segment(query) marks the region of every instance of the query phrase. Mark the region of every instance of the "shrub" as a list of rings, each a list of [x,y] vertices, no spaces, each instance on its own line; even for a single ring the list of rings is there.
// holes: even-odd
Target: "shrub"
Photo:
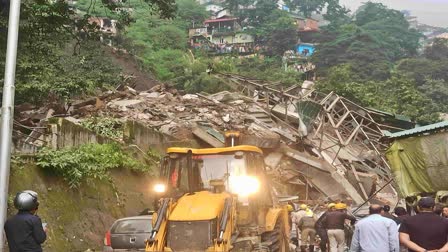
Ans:
[[[91,117],[81,122],[82,126],[95,132],[100,135],[111,138],[116,139],[121,139],[123,134],[123,127],[122,123],[118,120],[114,118],[106,117]]]
[[[42,149],[37,156],[37,166],[61,176],[68,182],[71,188],[78,188],[85,179],[109,179],[108,171],[112,169],[125,168],[135,171],[142,172],[147,172],[151,170],[148,166],[136,160],[123,152],[117,144],[87,144],[76,148],[67,148],[59,150],[54,150],[47,148]]]

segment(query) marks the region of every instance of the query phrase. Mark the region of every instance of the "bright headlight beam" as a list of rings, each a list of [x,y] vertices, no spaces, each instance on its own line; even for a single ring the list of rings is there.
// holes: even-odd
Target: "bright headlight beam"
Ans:
[[[154,191],[158,193],[162,193],[166,191],[166,186],[163,184],[156,184],[153,189],[154,189]]]
[[[232,192],[238,194],[239,196],[246,197],[250,195],[254,194],[258,192],[260,188],[260,184],[259,180],[255,177],[249,176],[234,176],[236,177],[231,177],[229,178],[230,188]]]

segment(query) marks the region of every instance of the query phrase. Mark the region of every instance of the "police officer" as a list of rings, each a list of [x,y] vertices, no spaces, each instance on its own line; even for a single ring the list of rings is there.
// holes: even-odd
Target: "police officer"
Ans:
[[[18,209],[18,213],[7,220],[4,227],[9,247],[9,252],[42,252],[41,244],[46,240],[46,231],[44,231],[41,220],[36,214],[39,205],[37,192],[28,190],[17,193],[14,200],[14,206]]]

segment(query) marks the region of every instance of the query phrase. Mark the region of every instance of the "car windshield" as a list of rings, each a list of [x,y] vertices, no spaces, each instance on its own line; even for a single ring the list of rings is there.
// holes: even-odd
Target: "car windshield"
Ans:
[[[112,231],[112,233],[119,234],[142,233],[147,233],[151,232],[152,228],[152,224],[150,219],[132,219],[128,220],[122,220],[117,223]]]

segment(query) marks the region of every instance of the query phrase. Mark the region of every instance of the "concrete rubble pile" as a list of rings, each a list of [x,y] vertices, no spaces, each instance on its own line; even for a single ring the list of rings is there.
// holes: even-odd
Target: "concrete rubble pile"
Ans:
[[[274,186],[279,197],[297,196],[304,201],[315,201],[322,203],[328,200],[344,200],[358,206],[367,200],[390,204],[395,204],[398,199],[393,187],[388,187],[382,192],[374,194],[377,189],[386,183],[386,179],[378,173],[362,164],[378,158],[371,153],[372,149],[355,142],[351,145],[347,144],[336,150],[337,142],[332,142],[337,134],[330,133],[336,128],[322,124],[322,120],[314,119],[307,123],[301,114],[280,96],[267,94],[259,91],[251,92],[236,92],[240,90],[234,88],[235,92],[226,91],[214,94],[184,94],[166,85],[158,85],[147,91],[138,92],[128,87],[123,91],[110,91],[98,96],[85,99],[71,103],[60,109],[20,109],[19,119],[23,124],[34,117],[32,126],[42,126],[51,116],[69,117],[78,122],[90,117],[104,116],[117,118],[122,121],[134,121],[179,140],[194,139],[204,147],[224,147],[224,132],[228,130],[236,130],[242,133],[241,144],[254,145],[264,149],[266,155],[265,162],[274,182]],[[301,86],[289,88],[288,91],[303,92]],[[40,137],[36,135],[29,141],[35,143]],[[334,99],[327,102],[322,104],[336,104]],[[313,88],[308,81],[304,86]]]
[[[228,130],[237,130],[243,134],[242,143],[255,145],[265,148],[276,148],[280,146],[280,136],[269,129],[252,112],[265,113],[262,109],[257,107],[250,99],[236,93],[224,92],[211,95],[197,94],[189,94],[181,95],[176,90],[161,86],[157,86],[148,91],[138,93],[134,90],[128,88],[126,92],[120,92],[120,95],[114,94],[107,96],[103,95],[103,99],[95,98],[89,103],[82,101],[73,105],[75,109],[70,110],[70,116],[80,119],[95,116],[106,116],[118,118],[124,121],[136,121],[180,140],[196,137],[205,143],[214,147],[224,147],[224,138],[223,133]],[[276,130],[292,134],[289,130],[278,126]]]

